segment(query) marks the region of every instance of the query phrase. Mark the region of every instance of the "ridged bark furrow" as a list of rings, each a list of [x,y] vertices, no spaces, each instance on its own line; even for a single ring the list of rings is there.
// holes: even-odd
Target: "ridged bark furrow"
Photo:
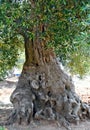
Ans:
[[[74,86],[70,77],[65,74],[61,69],[59,65],[56,61],[54,61],[41,66],[34,67],[28,67],[27,69],[23,69],[21,76],[20,76],[18,84],[16,88],[11,97],[11,103],[12,101],[14,107],[14,111],[11,116],[10,115],[9,121],[12,120],[12,122],[17,122],[21,124],[23,122],[28,124],[31,120],[36,119],[40,120],[38,119],[56,120],[60,123],[64,125],[68,130],[70,129],[69,124],[70,123],[77,123],[81,120],[85,119],[86,118],[90,118],[90,108],[87,104],[83,103],[75,92]]]

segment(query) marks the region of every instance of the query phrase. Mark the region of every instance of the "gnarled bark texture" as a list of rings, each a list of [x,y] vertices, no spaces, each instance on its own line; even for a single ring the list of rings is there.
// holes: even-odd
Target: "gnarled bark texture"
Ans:
[[[68,129],[70,129],[69,124],[70,122],[77,123],[80,121],[78,120],[82,120],[86,118],[90,118],[90,109],[88,105],[82,102],[78,96],[75,92],[74,86],[70,77],[67,76],[61,69],[55,57],[49,54],[48,57],[49,58],[48,63],[46,59],[45,61],[44,59],[43,64],[37,64],[25,66],[28,64],[24,64],[23,70],[18,82],[17,86],[15,90],[11,96],[11,102],[13,103],[14,109],[11,116],[10,115],[9,122],[15,123],[13,122],[23,123],[23,122],[27,124],[33,119],[39,119],[56,120],[60,123],[61,123]],[[51,60],[50,58],[51,56]]]
[[[11,98],[11,102],[13,103],[14,109],[12,114],[9,119],[9,122],[17,122],[21,124],[23,122],[28,124],[31,120],[35,119],[39,119],[56,120],[60,123],[64,125],[67,129],[70,129],[69,124],[70,123],[77,123],[81,120],[85,119],[86,118],[90,118],[90,108],[87,104],[83,103],[75,92],[74,86],[70,77],[65,74],[61,69],[59,65],[53,52],[49,50],[43,50],[43,47],[41,43],[38,47],[32,41],[32,44],[26,44],[26,61],[23,68],[22,73],[20,77],[16,88],[14,92],[12,93]],[[31,52],[29,49],[31,49],[32,48]]]

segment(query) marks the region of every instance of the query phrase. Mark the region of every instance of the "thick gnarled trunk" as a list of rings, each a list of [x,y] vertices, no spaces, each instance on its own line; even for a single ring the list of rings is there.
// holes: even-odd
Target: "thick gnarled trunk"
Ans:
[[[37,38],[34,40],[33,39],[31,40],[27,38],[25,38],[25,56],[26,60],[24,66],[24,67],[31,66],[41,66],[50,62],[55,59],[55,55],[53,51],[53,48],[51,48],[45,49],[45,45],[46,45],[44,40],[41,40]]]
[[[16,88],[14,92],[12,93],[11,98],[11,102],[13,103],[14,109],[13,113],[12,114],[9,119],[9,122],[13,122],[11,123],[17,122],[20,124],[24,122],[24,123],[28,124],[31,120],[35,119],[39,119],[56,120],[60,123],[61,123],[68,129],[70,129],[69,124],[70,122],[77,123],[81,120],[85,118],[90,118],[90,110],[89,106],[81,101],[76,93],[75,94],[74,86],[70,77],[67,76],[61,69],[58,62],[57,61],[53,52],[48,50],[47,49],[45,53],[44,47],[43,49],[40,43],[38,49],[37,45],[38,46],[37,44],[35,49],[32,43],[32,45],[27,46],[26,51],[27,55],[26,56],[26,61],[23,68],[22,73],[20,77]],[[34,49],[30,51],[29,49]]]

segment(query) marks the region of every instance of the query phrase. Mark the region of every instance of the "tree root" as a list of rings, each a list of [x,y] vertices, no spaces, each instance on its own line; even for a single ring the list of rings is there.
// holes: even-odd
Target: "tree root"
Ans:
[[[30,72],[23,72],[19,80],[17,87],[13,93],[11,97],[11,102],[13,103],[14,109],[14,110],[8,119],[9,124],[10,123],[14,123],[17,122],[20,124],[28,124],[34,119],[38,119],[55,120],[64,126],[68,130],[70,130],[70,123],[73,123],[78,124],[80,120],[82,120],[86,118],[89,118],[90,120],[90,106],[89,106],[81,101],[77,94],[75,93],[74,86],[71,80],[71,78],[66,75],[57,65],[57,64],[52,63],[52,64],[40,67],[34,68],[31,69]]]

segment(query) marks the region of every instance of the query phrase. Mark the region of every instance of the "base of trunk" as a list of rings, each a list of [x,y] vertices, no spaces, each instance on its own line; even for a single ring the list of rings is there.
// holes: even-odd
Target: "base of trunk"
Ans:
[[[34,119],[39,119],[56,120],[63,125],[69,130],[70,129],[69,124],[70,123],[77,123],[81,120],[85,119],[86,118],[90,118],[90,108],[87,104],[83,103],[75,92],[74,86],[70,77],[67,76],[61,69],[58,63],[56,62],[52,62],[54,63],[49,63],[43,66],[31,67],[24,67],[24,68],[20,77],[19,80],[18,84],[15,90],[11,96],[11,103],[12,101],[14,107],[14,111],[13,112],[9,118],[9,124],[10,122],[12,123],[17,122],[20,124],[24,123],[28,124]]]

